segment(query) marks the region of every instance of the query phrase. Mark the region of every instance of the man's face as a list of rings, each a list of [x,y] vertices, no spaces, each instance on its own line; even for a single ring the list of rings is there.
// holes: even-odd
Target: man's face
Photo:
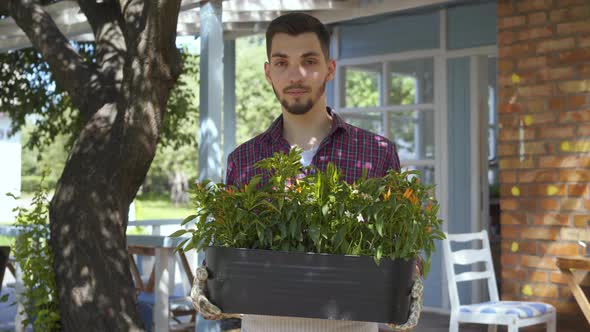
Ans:
[[[283,33],[278,33],[273,37],[269,62],[265,64],[265,73],[267,80],[272,86],[276,96],[286,110],[292,114],[305,114],[324,96],[326,82],[334,78],[335,62],[331,60],[326,61],[318,37],[313,33],[305,33],[295,36]]]

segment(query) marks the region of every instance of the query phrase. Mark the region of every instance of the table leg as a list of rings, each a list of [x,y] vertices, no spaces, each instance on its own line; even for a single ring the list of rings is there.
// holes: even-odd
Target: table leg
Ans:
[[[154,313],[153,311],[154,319],[154,330],[160,332],[169,332],[169,306],[170,280],[174,276],[170,274],[169,265],[169,253],[167,248],[156,248],[155,251],[155,296]]]
[[[584,315],[590,325],[590,304],[583,291],[579,285],[575,280],[574,276],[569,269],[560,269],[565,276],[568,282],[568,284],[577,302],[584,314]]]

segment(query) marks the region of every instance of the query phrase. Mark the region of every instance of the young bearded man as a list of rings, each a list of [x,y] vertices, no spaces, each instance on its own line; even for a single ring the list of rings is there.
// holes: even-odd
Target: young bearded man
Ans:
[[[303,151],[301,163],[305,166],[312,165],[324,171],[330,161],[341,170],[343,179],[351,183],[360,178],[364,170],[369,177],[383,177],[390,169],[399,170],[400,164],[395,145],[386,138],[348,124],[342,118],[326,105],[325,94],[326,83],[334,78],[336,64],[329,56],[330,35],[325,26],[314,17],[301,13],[290,13],[271,21],[266,33],[267,61],[264,66],[265,75],[281,105],[282,113],[266,131],[236,148],[228,157],[226,183],[240,187],[248,182],[255,175],[264,173],[253,166],[257,161],[270,157],[276,152],[288,153],[293,147],[300,147]],[[243,315],[242,322],[242,332],[332,332],[377,332],[380,328],[378,323],[251,315]],[[202,289],[194,288],[193,297],[195,304],[205,318],[217,319],[221,317],[220,311],[205,299]],[[417,300],[412,305],[414,322],[407,322],[406,329],[415,326],[421,302]],[[206,278],[206,272],[201,268],[197,275],[203,285]]]

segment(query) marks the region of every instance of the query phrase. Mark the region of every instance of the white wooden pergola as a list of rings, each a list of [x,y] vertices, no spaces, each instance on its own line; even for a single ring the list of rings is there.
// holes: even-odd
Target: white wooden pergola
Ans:
[[[310,13],[327,25],[381,14],[401,12],[419,8],[444,5],[456,1],[446,0],[182,0],[177,29],[178,36],[199,36],[201,41],[200,46],[200,83],[199,172],[199,180],[210,179],[221,182],[224,159],[235,146],[235,38],[262,33],[273,19],[285,13],[294,11]],[[65,0],[44,7],[67,38],[74,41],[93,41],[92,30],[76,1]],[[26,48],[31,46],[27,37],[9,16],[0,20],[0,53]],[[161,331],[168,331],[167,301],[156,295],[158,299],[154,308],[156,330]],[[206,321],[200,321],[196,331],[219,331],[217,324]]]
[[[209,3],[221,2],[224,39],[231,40],[239,37],[263,32],[270,21],[284,13],[292,11],[301,11],[311,14],[327,24],[380,14],[403,11],[410,9],[452,2],[448,0],[222,0],[183,0],[177,28],[178,36],[199,36],[202,23],[200,16],[201,7]],[[91,28],[76,1],[65,0],[46,6],[46,8],[60,29],[70,40],[79,41],[92,41],[93,37]],[[0,20],[0,52],[25,48],[31,46],[26,36],[10,17]]]
[[[442,5],[454,1],[446,0],[182,0],[177,30],[179,36],[201,36],[201,86],[199,146],[200,178],[221,180],[222,155],[227,155],[235,145],[235,39],[244,36],[263,33],[271,20],[285,13],[295,11],[306,12],[316,17],[326,24],[331,24],[380,14],[400,12],[422,7]],[[64,0],[45,7],[65,36],[74,41],[93,41],[92,30],[76,1]],[[0,53],[30,47],[28,38],[9,16],[0,21]],[[222,145],[222,131],[224,136]],[[221,91],[225,91],[223,97]]]

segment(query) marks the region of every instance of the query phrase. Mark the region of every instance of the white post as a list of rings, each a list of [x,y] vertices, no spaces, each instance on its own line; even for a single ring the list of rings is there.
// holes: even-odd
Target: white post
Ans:
[[[174,280],[174,275],[170,273],[169,260],[169,256],[173,250],[172,248],[156,248],[155,251],[155,299],[153,316],[154,326],[154,330],[160,332],[169,332],[169,297],[171,294],[170,285]],[[175,262],[172,259],[172,264]]]
[[[200,49],[200,102],[199,155],[199,182],[208,179],[218,183],[221,179],[221,143],[223,71],[223,43],[222,0],[202,2],[200,10]]]
[[[24,308],[23,297],[24,287],[22,279],[22,271],[19,264],[15,262],[15,293],[16,305],[15,328],[15,332],[23,332],[26,330],[23,326],[23,322],[24,322],[26,318],[26,314],[24,312]]]
[[[222,0],[201,1],[200,13],[200,78],[200,102],[199,155],[199,181],[209,179],[215,182],[220,182],[222,178],[221,169],[222,152],[221,148],[222,106],[223,72],[223,35],[222,12]],[[199,332],[216,332],[221,330],[219,322],[203,320],[199,314],[195,330]]]

